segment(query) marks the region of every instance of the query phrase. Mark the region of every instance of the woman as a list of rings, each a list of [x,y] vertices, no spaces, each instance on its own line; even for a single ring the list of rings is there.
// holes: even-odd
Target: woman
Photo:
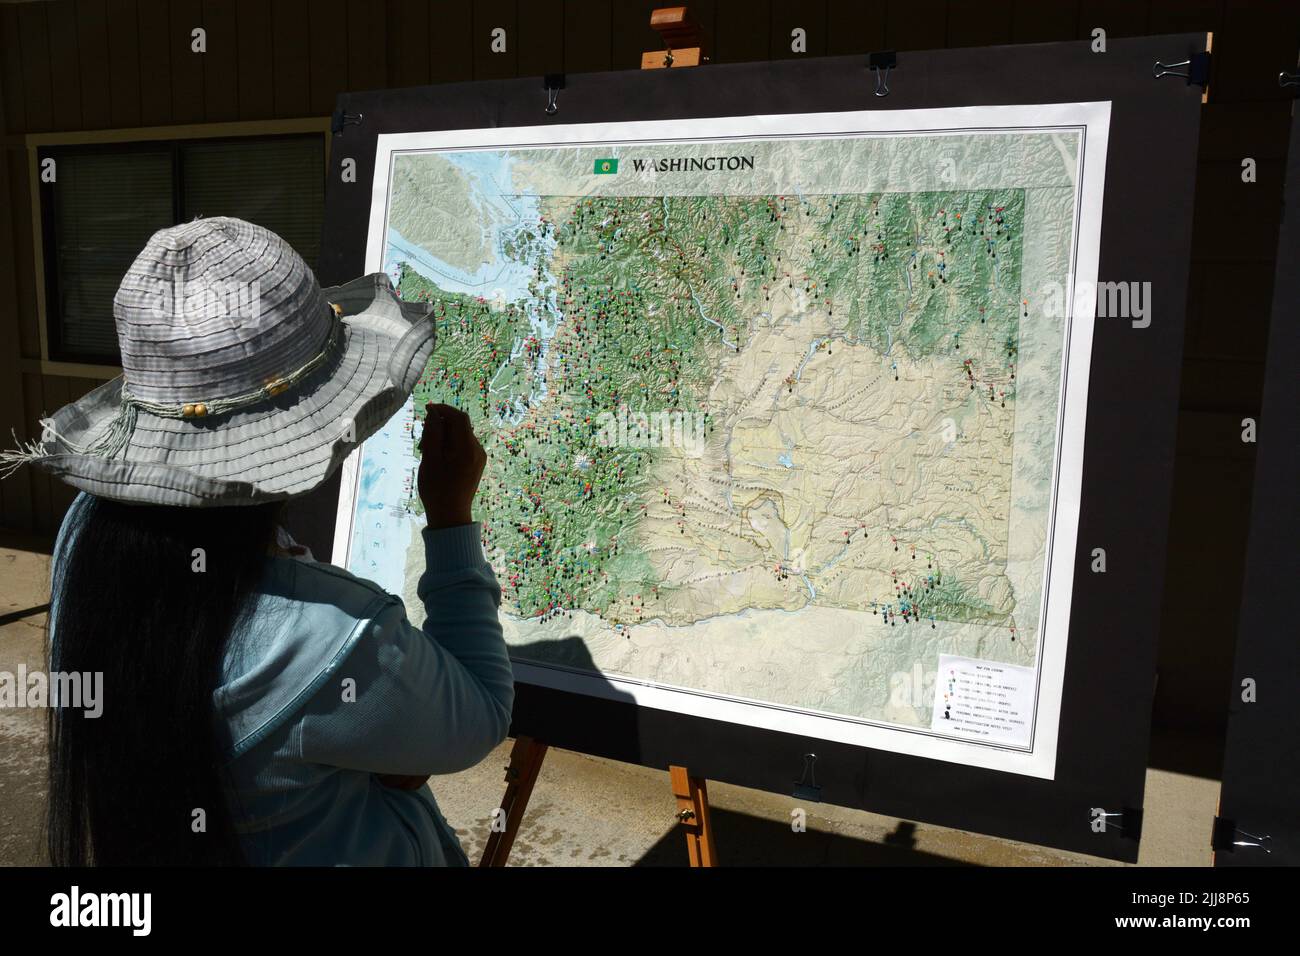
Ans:
[[[383,273],[323,291],[303,261],[278,236],[247,222],[216,217],[156,232],[126,275],[113,302],[124,374],[51,416],[40,443],[6,456],[10,467],[31,460],[82,490],[64,521],[53,557],[50,672],[103,673],[103,716],[90,718],[70,705],[50,709],[49,851],[54,864],[466,865],[467,858],[424,782],[429,777],[475,765],[507,735],[513,694],[511,670],[497,615],[500,593],[470,508],[486,459],[464,413],[445,405],[427,405],[417,483],[428,526],[421,530],[426,564],[417,589],[427,616],[422,629],[409,623],[402,600],[339,568],[313,561],[278,524],[280,504],[324,484],[351,451],[401,408],[432,353],[434,332],[427,308],[399,301]]]

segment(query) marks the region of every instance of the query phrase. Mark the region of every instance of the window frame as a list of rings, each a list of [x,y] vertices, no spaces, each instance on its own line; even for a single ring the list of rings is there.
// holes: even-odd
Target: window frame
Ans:
[[[174,210],[181,207],[183,186],[180,156],[186,141],[209,143],[249,142],[315,135],[321,136],[323,161],[321,176],[325,177],[329,168],[331,139],[329,116],[302,119],[192,125],[28,135],[24,137],[27,150],[32,211],[34,283],[40,347],[40,359],[21,359],[21,370],[41,374],[110,379],[121,373],[121,366],[106,362],[101,356],[79,355],[61,350],[59,341],[60,329],[48,303],[58,302],[53,247],[55,239],[53,202],[44,202],[44,185],[40,180],[40,164],[44,159],[69,149],[82,152],[149,150],[168,147],[172,158],[172,200]]]

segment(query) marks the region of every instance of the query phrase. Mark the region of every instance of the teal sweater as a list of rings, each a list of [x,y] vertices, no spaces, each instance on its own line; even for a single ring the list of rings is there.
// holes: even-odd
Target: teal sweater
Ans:
[[[248,623],[230,635],[222,680],[214,693],[214,705],[230,758],[231,805],[249,862],[262,865],[468,865],[467,858],[428,787],[405,791],[380,784],[378,775],[450,774],[476,765],[507,736],[514,693],[511,667],[498,616],[500,588],[482,552],[478,524],[439,530],[424,529],[425,567],[417,588],[427,616],[421,629],[409,623],[401,599],[337,567],[295,557],[269,557],[261,591]],[[86,494],[80,494],[67,514],[55,548],[56,560],[74,536]]]

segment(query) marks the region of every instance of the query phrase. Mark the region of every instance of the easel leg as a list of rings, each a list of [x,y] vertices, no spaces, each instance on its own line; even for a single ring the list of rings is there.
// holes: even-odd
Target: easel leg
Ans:
[[[504,827],[499,830],[494,828],[490,834],[479,867],[505,867],[529,799],[548,748],[547,744],[529,737],[519,736],[514,743],[505,776],[507,787],[500,808],[505,814]]]
[[[706,781],[702,778],[691,776],[685,767],[669,766],[671,786],[678,805],[677,819],[686,833],[689,859],[691,867],[713,867],[717,862],[708,804]]]

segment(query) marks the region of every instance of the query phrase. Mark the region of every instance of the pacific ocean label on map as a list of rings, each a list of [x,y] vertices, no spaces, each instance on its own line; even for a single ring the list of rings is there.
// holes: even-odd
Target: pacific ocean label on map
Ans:
[[[1072,129],[621,144],[400,151],[392,153],[381,261],[403,298],[432,305],[439,343],[405,411],[363,448],[349,569],[403,595],[415,620],[421,554],[417,444],[425,402],[446,402],[467,410],[490,458],[473,508],[503,592],[502,621],[515,660],[576,673],[616,676],[702,694],[949,734],[949,723],[935,725],[929,695],[891,693],[891,685],[945,655],[1034,669],[1040,635],[1067,323],[1050,309],[1050,290],[1070,287],[1080,135]]]

